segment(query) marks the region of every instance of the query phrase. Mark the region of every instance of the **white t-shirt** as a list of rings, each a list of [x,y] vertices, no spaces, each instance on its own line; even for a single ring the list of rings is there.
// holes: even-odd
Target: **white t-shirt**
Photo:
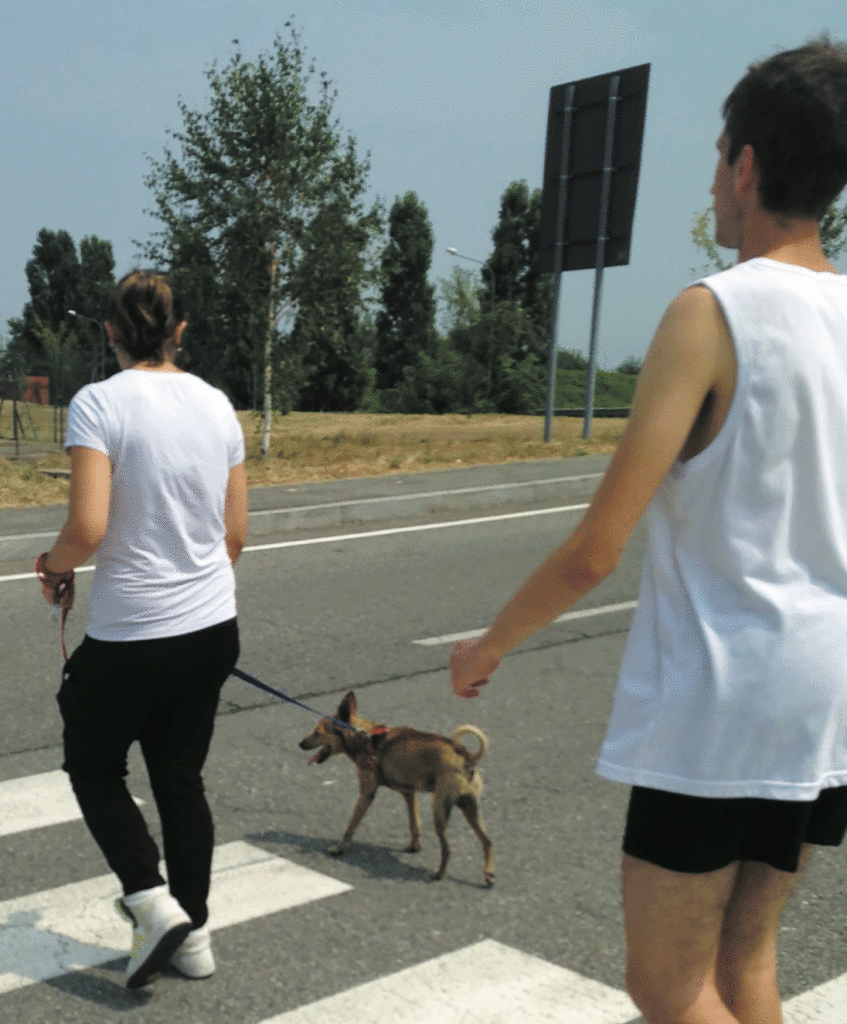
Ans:
[[[236,615],[234,572],[225,547],[224,506],[229,470],[244,461],[244,438],[232,405],[224,394],[190,373],[151,372],[131,369],[82,388],[69,404],[65,445],[92,448],[109,456],[112,469],[109,516],[106,535],[98,551],[89,605],[88,635],[96,639],[116,642],[181,635],[227,621]]]
[[[716,439],[700,454],[672,469],[647,512],[648,541],[638,606],[625,651],[608,732],[598,762],[598,773],[614,780],[696,796],[811,800],[825,787],[847,784],[847,277],[759,258],[703,280],[721,304],[734,342],[738,366],[736,391],[726,420]]]

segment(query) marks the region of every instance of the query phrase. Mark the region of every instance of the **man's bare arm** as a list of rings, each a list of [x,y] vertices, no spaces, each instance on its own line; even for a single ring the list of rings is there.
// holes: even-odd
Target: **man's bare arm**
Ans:
[[[615,569],[633,530],[687,442],[709,393],[725,394],[734,387],[735,364],[733,347],[723,315],[711,292],[700,286],[683,291],[669,306],[655,334],[639,378],[626,431],[588,510],[573,534],[531,574],[480,640],[457,644],[453,657],[454,689],[458,694],[474,696],[476,683],[484,680],[496,667],[503,655],[552,621]]]

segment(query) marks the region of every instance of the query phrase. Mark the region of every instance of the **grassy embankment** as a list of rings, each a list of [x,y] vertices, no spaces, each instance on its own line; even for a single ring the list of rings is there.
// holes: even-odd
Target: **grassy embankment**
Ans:
[[[239,413],[245,435],[249,484],[259,486],[369,476],[612,452],[622,433],[625,419],[595,418],[590,440],[582,440],[582,418],[555,417],[550,443],[543,442],[544,416],[460,415],[387,415],[356,413],[294,413],[274,416],[270,455],[266,460],[259,459],[262,419],[253,412]],[[54,442],[53,408],[26,406],[21,411],[24,432],[20,460],[13,460],[11,402],[4,402],[0,417],[0,507],[36,506],[66,501],[68,480],[47,475],[42,470],[68,468],[68,458]],[[597,407],[628,404],[618,392],[611,402],[598,381]],[[42,454],[32,455],[34,448],[44,449]]]

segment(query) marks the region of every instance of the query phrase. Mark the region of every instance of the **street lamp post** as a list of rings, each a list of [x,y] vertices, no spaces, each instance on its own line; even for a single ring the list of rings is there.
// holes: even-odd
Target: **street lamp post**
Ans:
[[[481,265],[482,270],[487,270],[490,276],[491,286],[491,302],[492,308],[496,301],[496,291],[495,276],[491,267],[488,262],[458,252],[455,247],[448,247],[446,251],[455,257],[471,261]],[[488,363],[488,381],[489,389],[493,388],[494,368],[494,353],[491,345],[489,342]]]
[[[487,261],[481,260],[458,252],[455,247],[449,247],[445,250],[455,257],[471,261],[481,265],[483,270],[487,270],[490,276],[492,296],[492,306],[496,299],[496,291],[495,276],[491,267]]]
[[[100,321],[71,309],[67,309],[68,314],[74,318],[84,320],[93,324],[97,327],[100,333],[100,344],[92,370],[92,381],[102,379],[105,375],[105,350],[106,340],[105,329],[103,325]]]

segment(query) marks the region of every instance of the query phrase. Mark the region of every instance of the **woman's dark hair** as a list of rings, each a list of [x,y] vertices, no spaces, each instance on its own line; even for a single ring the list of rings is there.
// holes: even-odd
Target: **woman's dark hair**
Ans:
[[[118,342],[135,361],[161,363],[164,359],[163,349],[165,342],[172,338],[177,327],[185,318],[182,300],[169,278],[160,272],[135,270],[128,273],[118,282],[112,300],[110,312],[107,318],[115,328]]]
[[[751,66],[722,105],[726,133],[729,139],[728,160],[733,163],[745,144],[751,145],[758,161],[760,202],[769,213],[820,218],[847,183],[847,46],[824,36],[798,48],[782,52]]]

